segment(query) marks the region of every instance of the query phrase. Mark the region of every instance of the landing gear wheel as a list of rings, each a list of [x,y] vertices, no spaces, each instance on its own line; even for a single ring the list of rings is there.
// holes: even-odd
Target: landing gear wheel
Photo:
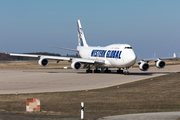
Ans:
[[[117,70],[117,73],[123,74],[123,70]]]
[[[129,73],[130,72],[126,71],[125,70],[124,75],[129,75]]]
[[[111,70],[105,70],[104,73],[111,73]]]
[[[103,72],[105,73],[111,73],[111,70],[107,70],[109,69],[107,67],[105,71]]]
[[[100,73],[100,70],[94,70],[94,73]]]
[[[86,73],[92,73],[92,70],[86,70]]]

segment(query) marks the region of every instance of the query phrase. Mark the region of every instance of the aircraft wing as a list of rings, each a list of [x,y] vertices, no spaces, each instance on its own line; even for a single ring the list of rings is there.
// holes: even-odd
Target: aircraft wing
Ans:
[[[66,57],[54,56],[40,55],[24,54],[20,54],[12,53],[6,53],[9,54],[11,56],[16,56],[29,57],[36,57],[49,59],[60,60],[70,60],[70,57]]]
[[[82,63],[97,64],[104,64],[105,62],[105,60],[99,59],[90,59],[82,58],[68,57],[54,56],[43,55],[39,55],[25,54],[10,53],[6,53],[4,50],[5,54],[9,54],[11,56],[15,56],[30,57],[37,57],[41,59],[48,59],[55,60],[70,61],[77,61]]]
[[[157,58],[153,58],[141,59],[142,58],[138,59],[137,59],[136,63],[141,63],[139,62],[143,61],[147,62],[152,61],[165,60],[178,59],[180,58],[176,57],[176,56],[175,52],[173,56],[174,57],[165,57]]]

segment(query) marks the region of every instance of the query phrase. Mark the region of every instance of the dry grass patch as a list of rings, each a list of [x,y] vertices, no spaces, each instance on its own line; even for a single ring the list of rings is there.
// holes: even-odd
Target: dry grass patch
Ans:
[[[38,61],[34,62],[25,62],[9,63],[0,63],[0,69],[61,69],[64,67],[72,68],[70,67],[71,63],[67,61],[61,61],[58,63],[55,61],[49,61],[49,62],[48,66],[40,66],[38,63]]]

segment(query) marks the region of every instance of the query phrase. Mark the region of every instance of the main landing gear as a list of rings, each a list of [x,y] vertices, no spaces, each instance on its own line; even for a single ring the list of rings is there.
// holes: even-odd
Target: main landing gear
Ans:
[[[109,69],[107,67],[105,71],[104,69],[104,73],[111,73],[111,70],[107,70]]]
[[[88,69],[86,71],[86,73],[92,73],[92,71],[90,65],[86,66]]]
[[[122,74],[123,74],[123,69],[122,71],[120,67],[118,71],[117,69],[117,73]]]
[[[94,71],[94,73],[100,73],[100,69],[99,71],[97,67],[96,68]]]
[[[117,69],[117,73],[127,75],[129,75],[129,72],[127,66],[125,69],[124,67],[124,71],[123,69],[122,71],[120,67],[118,71]]]
[[[93,71],[93,70],[90,69],[90,66],[86,71],[86,73],[92,73]],[[98,70],[98,69],[97,67],[94,71],[95,74],[96,73],[100,73],[102,71]]]
[[[92,70],[88,70],[90,69],[86,70],[86,73],[92,73]]]
[[[103,69],[102,67],[100,71],[97,67],[94,71],[94,73],[102,73],[100,72],[104,73],[102,72],[107,73],[111,73],[111,71],[110,69],[109,71],[107,67],[104,71],[104,67]],[[89,66],[88,69],[87,68],[86,73],[93,73],[93,69],[92,71]]]
[[[112,71],[107,68],[106,67],[104,71],[104,68],[100,68],[102,69],[100,70],[97,68],[93,70],[89,69],[91,68],[89,66],[88,69],[87,68],[86,73],[94,73],[92,72],[97,73],[112,73],[110,72]],[[124,67],[122,71],[120,67],[118,71],[117,69],[117,73],[127,75],[129,75],[129,71],[127,70],[130,68],[126,67],[125,68]]]

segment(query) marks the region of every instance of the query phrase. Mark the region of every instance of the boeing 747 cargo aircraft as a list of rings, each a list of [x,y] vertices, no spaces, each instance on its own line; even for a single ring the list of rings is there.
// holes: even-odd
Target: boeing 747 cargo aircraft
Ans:
[[[132,48],[129,44],[112,44],[105,47],[99,47],[89,46],[86,41],[82,28],[80,21],[80,20],[77,21],[78,29],[78,43],[77,50],[59,47],[51,46],[53,47],[78,52],[81,58],[67,57],[54,56],[38,55],[22,54],[8,53],[4,52],[12,56],[38,57],[40,58],[38,62],[40,66],[47,66],[50,59],[60,61],[70,61],[71,63],[71,67],[74,69],[78,70],[82,68],[87,68],[86,73],[91,73],[94,71],[94,73],[100,73],[100,69],[102,70],[101,71],[106,73],[110,73],[112,71],[108,69],[110,68],[118,68],[117,73],[123,73],[127,76],[129,74],[128,69],[136,63],[140,64],[139,65],[140,70],[145,71],[149,70],[149,66],[148,62],[151,61],[155,61],[155,64],[157,68],[164,68],[166,64],[163,60],[168,59],[175,59],[177,58],[175,53],[173,57],[161,58],[157,58],[145,59],[137,60],[137,58]],[[93,71],[92,68],[95,68]]]

